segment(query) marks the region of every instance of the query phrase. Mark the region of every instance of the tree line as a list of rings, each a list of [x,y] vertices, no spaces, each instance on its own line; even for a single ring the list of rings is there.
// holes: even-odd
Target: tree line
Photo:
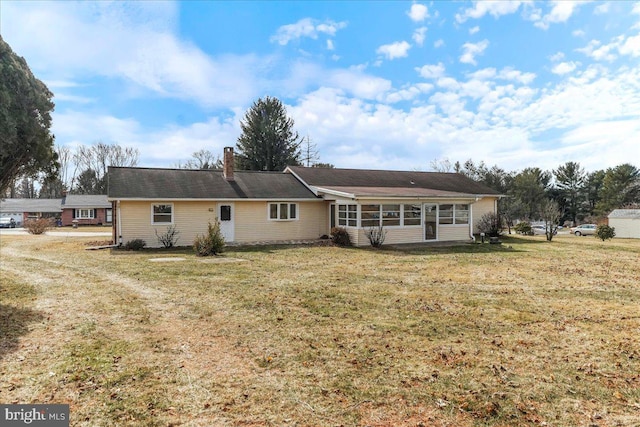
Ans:
[[[458,162],[452,164],[446,160],[432,162],[431,166],[434,170],[460,173],[476,181],[484,184],[506,196],[499,201],[498,210],[503,219],[511,226],[517,220],[539,221],[548,216],[544,211],[549,209],[549,201],[558,207],[560,224],[571,223],[596,222],[616,208],[640,207],[640,168],[628,163],[605,169],[588,172],[577,162],[567,162],[550,171],[545,171],[535,167],[526,168],[520,171],[507,171],[497,166],[489,167],[483,162],[477,164],[471,159],[462,164]]]

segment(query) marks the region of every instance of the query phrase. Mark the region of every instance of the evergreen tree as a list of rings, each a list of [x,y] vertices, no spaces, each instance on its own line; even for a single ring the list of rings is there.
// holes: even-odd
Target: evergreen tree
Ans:
[[[258,99],[246,113],[241,123],[242,133],[238,139],[236,147],[236,162],[239,170],[282,171],[287,166],[301,165],[301,141],[297,132],[293,130],[294,121],[286,115],[286,109],[280,100],[276,98],[267,97],[263,99]]]
[[[557,202],[562,206],[563,218],[572,221],[575,225],[578,215],[582,208],[584,200],[586,199],[584,188],[586,176],[584,169],[580,167],[579,163],[573,162],[568,162],[560,166],[553,172],[555,179],[555,184],[557,191]]]
[[[50,175],[54,174],[57,167],[57,157],[53,147],[54,137],[50,132],[51,120],[50,112],[54,109],[53,95],[44,84],[33,75],[25,60],[14,53],[10,47],[0,36],[0,131],[2,150],[0,150],[0,193],[4,192],[17,177],[34,176],[41,171]]]

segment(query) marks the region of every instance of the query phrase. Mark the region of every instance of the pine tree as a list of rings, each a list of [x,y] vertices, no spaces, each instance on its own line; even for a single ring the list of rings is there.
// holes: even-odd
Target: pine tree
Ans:
[[[241,123],[242,133],[238,139],[236,147],[236,160],[238,169],[242,170],[281,171],[290,165],[300,165],[301,151],[301,140],[297,132],[293,130],[294,121],[286,115],[286,109],[280,100],[268,96],[264,99],[258,99],[246,113]]]

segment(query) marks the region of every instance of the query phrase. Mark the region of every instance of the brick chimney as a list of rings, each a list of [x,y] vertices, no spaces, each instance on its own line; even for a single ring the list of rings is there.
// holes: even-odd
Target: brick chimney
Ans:
[[[224,147],[223,168],[223,174],[224,178],[228,181],[234,181],[234,154],[233,147]]]

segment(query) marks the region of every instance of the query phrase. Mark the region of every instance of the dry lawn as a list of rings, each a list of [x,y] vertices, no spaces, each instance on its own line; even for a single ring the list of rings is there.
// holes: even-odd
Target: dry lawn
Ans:
[[[62,239],[51,236],[2,236],[0,243],[0,403],[70,403],[72,426],[640,426],[640,241],[618,239],[604,243],[590,237],[558,236],[551,244],[538,237],[508,238],[505,244],[395,250],[348,249],[333,247],[265,247],[229,250],[221,261],[197,258],[189,250],[132,252],[83,250],[91,238]],[[180,257],[183,261],[151,263],[150,259]]]

